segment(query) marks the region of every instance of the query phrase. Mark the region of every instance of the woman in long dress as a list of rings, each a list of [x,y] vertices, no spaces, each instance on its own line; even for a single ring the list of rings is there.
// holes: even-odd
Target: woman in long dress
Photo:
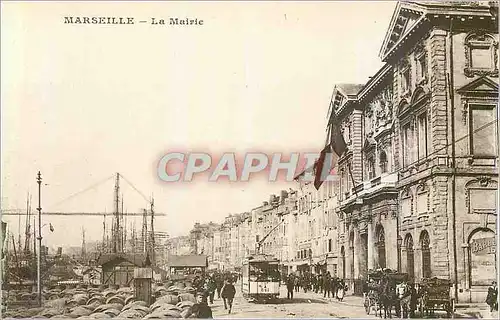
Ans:
[[[339,281],[337,287],[336,297],[338,301],[342,301],[345,295],[346,286],[343,279]]]

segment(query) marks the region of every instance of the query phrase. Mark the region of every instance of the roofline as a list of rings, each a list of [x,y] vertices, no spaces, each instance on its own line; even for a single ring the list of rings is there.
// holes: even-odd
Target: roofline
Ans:
[[[394,10],[393,17],[397,13],[399,13],[401,9],[416,10],[416,9],[409,7],[405,7],[399,3],[403,3],[407,6],[419,7],[423,10],[423,14],[415,23],[411,29],[407,30],[385,55],[382,51],[387,44],[387,40],[390,35],[387,33],[380,51],[379,56],[384,62],[394,55],[401,45],[403,43],[407,41],[409,35],[413,33],[421,26],[424,21],[430,21],[430,17],[434,17],[445,16],[449,18],[451,16],[459,17],[464,16],[473,16],[477,17],[486,16],[494,18],[491,14],[489,5],[465,6],[456,5],[452,6],[444,4],[425,3],[405,2],[399,1],[397,7],[399,10]],[[391,23],[386,31],[388,32],[393,28],[393,21],[391,17]]]
[[[357,96],[357,92],[354,94],[347,94],[339,84],[337,84],[336,86],[335,84],[335,89],[342,94],[348,99],[346,100],[352,99],[352,98]]]
[[[411,1],[398,1],[396,6],[394,9],[388,28],[386,29],[386,33],[383,42],[379,51],[379,56],[383,61],[385,56],[383,51],[386,47],[390,39],[391,34],[389,33],[393,28],[397,20],[397,17],[402,10],[414,11],[416,14],[417,8],[421,10],[422,16],[425,16],[426,14],[427,5],[425,5]],[[405,37],[406,33],[402,36],[401,36],[398,42]],[[413,26],[411,29],[407,31],[413,30]]]
[[[423,23],[421,22],[428,20],[427,15],[424,13],[415,23],[410,29],[405,32],[386,54],[381,57],[382,61],[386,61],[389,57],[393,55],[395,51],[397,51],[402,43],[403,43],[407,40],[409,35],[413,34],[418,27]]]
[[[386,33],[379,51],[379,57],[382,58],[383,56],[383,50],[386,46],[390,38],[390,36],[389,31],[392,30],[393,26],[394,26],[396,21],[396,17],[399,13],[401,6],[401,1],[398,1],[393,11],[393,13],[390,20],[388,28],[386,29]]]
[[[365,98],[367,94],[373,90],[380,82],[386,78],[386,77],[391,75],[390,71],[392,70],[392,65],[388,63],[386,63],[374,74],[376,75],[372,76],[359,92],[357,100],[361,101]]]
[[[250,210],[255,210],[259,209],[263,207],[264,206],[260,205],[258,206],[253,208]]]

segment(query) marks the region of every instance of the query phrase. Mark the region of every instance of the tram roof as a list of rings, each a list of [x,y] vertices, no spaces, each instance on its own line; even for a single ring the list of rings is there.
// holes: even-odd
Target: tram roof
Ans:
[[[256,254],[258,255],[253,255],[246,258],[247,261],[252,262],[279,262],[279,260],[275,258],[275,257],[271,255],[261,254]]]

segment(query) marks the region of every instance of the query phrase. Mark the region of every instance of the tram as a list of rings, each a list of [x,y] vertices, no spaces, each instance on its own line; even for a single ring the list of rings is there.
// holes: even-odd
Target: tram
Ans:
[[[279,298],[280,286],[279,260],[271,256],[262,254],[257,254],[259,255],[249,256],[243,261],[242,272],[242,292],[244,297],[250,301],[267,301]]]

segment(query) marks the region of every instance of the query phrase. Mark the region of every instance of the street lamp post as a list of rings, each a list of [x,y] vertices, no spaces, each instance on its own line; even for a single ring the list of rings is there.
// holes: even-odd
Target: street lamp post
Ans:
[[[398,272],[401,272],[401,247],[403,239],[402,238],[400,235],[398,235],[397,240],[397,251],[398,265],[397,263]]]
[[[40,170],[37,175],[38,191],[39,200],[38,203],[38,226],[39,224],[38,233],[38,245],[37,268],[37,285],[38,303],[41,308],[42,305],[42,297],[41,274],[41,244],[42,236],[41,231],[42,227],[41,220],[41,184],[42,180]]]
[[[312,249],[309,249],[309,256],[310,270],[310,274],[314,273],[313,272],[313,264]]]

